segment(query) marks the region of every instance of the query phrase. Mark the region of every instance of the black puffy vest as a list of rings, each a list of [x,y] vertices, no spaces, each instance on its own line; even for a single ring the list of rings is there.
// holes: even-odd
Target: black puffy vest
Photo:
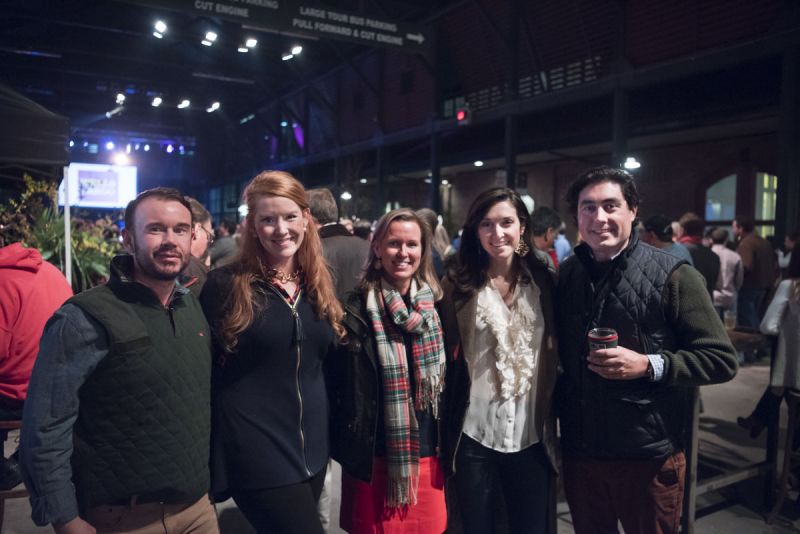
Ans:
[[[73,478],[80,507],[84,510],[98,505],[122,502],[135,495],[170,503],[193,503],[209,490],[210,383],[211,361],[209,330],[198,301],[190,294],[176,295],[168,309],[164,308],[151,290],[130,280],[123,272],[129,272],[132,261],[130,257],[117,256],[112,263],[112,277],[108,284],[81,293],[67,301],[79,307],[102,325],[108,337],[109,351],[80,389],[80,409],[74,428]]]
[[[557,390],[557,406],[562,436],[562,446],[566,452],[599,459],[643,459],[664,457],[682,448],[685,389],[652,383],[646,378],[630,381],[604,379],[587,368],[586,358],[588,353],[587,334],[592,327],[612,327],[619,333],[619,345],[644,354],[655,354],[676,348],[677,340],[666,315],[665,290],[671,274],[684,261],[640,242],[634,232],[628,247],[616,258],[610,271],[596,284],[591,281],[588,268],[594,260],[587,245],[576,247],[576,255],[562,264],[559,275],[558,294],[558,322],[560,355],[564,373],[560,378]]]

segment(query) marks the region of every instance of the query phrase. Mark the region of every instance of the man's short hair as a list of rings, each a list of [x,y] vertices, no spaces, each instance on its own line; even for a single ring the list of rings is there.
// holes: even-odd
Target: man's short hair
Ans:
[[[645,230],[654,234],[659,241],[664,242],[670,242],[673,236],[672,221],[664,215],[656,214],[645,219],[642,224]]]
[[[135,199],[130,201],[125,210],[124,220],[125,228],[128,232],[133,233],[135,226],[135,215],[136,209],[141,202],[149,198],[155,198],[164,201],[172,201],[180,203],[190,212],[193,226],[195,221],[191,205],[181,193],[178,189],[163,187],[158,187],[143,191],[137,195]]]
[[[236,223],[228,219],[224,219],[219,223],[219,227],[223,227],[231,237],[236,233],[237,224]]]
[[[716,227],[711,231],[709,236],[714,244],[724,244],[728,242],[729,236],[728,232],[724,228]]]
[[[331,191],[326,188],[315,188],[306,191],[311,214],[320,225],[335,223],[338,221],[338,208],[334,197]]]
[[[189,196],[185,196],[185,198],[189,203],[191,207],[193,222],[202,224],[211,221],[211,215],[207,209],[197,200],[194,198]]]
[[[544,236],[549,229],[558,230],[562,224],[561,218],[557,212],[551,208],[546,206],[540,206],[532,213],[530,222],[532,234],[535,236]]]
[[[753,217],[748,215],[737,215],[734,220],[740,228],[744,231],[749,233],[754,231],[755,227],[755,221]]]
[[[705,226],[705,221],[696,214],[692,212],[688,212],[681,216],[678,222],[683,229],[684,235],[695,237],[702,237]]]
[[[573,216],[577,216],[578,204],[580,193],[588,186],[598,183],[608,181],[616,183],[620,186],[624,198],[628,205],[629,209],[633,209],[638,208],[640,201],[639,194],[635,184],[633,176],[629,173],[621,169],[604,166],[599,166],[588,170],[578,177],[570,186],[566,194],[566,199]]]

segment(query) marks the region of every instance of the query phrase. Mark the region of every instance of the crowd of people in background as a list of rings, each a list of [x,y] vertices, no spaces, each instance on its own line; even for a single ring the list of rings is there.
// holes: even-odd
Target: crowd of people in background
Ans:
[[[755,437],[787,389],[800,389],[800,254],[794,252],[800,233],[790,233],[778,251],[756,231],[754,218],[737,215],[729,231],[688,212],[676,219],[644,210],[631,174],[602,166],[578,176],[567,194],[568,214],[544,205],[530,211],[515,190],[499,187],[479,193],[452,241],[440,214],[428,209],[394,209],[375,221],[343,219],[329,189],[308,189],[288,173],[270,170],[256,175],[242,193],[247,212],[242,221],[216,220],[200,202],[165,187],[143,192],[127,207],[121,239],[125,252],[113,258],[107,283],[73,296],[66,281],[34,251],[12,243],[0,251],[0,419],[23,419],[20,459],[2,459],[0,490],[24,481],[30,492],[34,521],[63,533],[142,531],[169,518],[176,532],[219,532],[212,504],[231,497],[257,532],[323,533],[330,524],[330,458],[342,464],[340,523],[346,532],[492,533],[499,520],[515,533],[544,533],[553,527],[556,478],[561,477],[576,533],[615,531],[619,521],[628,532],[678,532],[685,472],[686,387],[729,381],[748,355],[735,352],[724,329],[745,328],[780,337],[770,385],[753,413],[738,420]],[[566,218],[578,224],[574,244],[568,240]],[[612,333],[591,342],[596,328]]]

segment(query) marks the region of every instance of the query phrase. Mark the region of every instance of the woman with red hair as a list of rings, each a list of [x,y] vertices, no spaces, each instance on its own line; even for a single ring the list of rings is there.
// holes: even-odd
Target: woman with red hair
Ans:
[[[323,258],[319,236],[311,218],[306,192],[300,182],[284,171],[261,172],[248,184],[243,195],[248,209],[238,257],[229,264],[211,272],[200,299],[213,333],[212,416],[211,460],[212,491],[219,500],[232,496],[243,513],[259,533],[323,533],[316,509],[328,459],[328,405],[322,365],[334,342],[344,331],[340,323],[343,313],[335,295],[331,277]]]

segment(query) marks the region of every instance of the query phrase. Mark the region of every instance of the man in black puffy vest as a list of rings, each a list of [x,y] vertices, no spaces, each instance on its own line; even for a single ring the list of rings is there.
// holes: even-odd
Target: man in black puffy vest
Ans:
[[[209,329],[197,299],[175,281],[189,259],[193,229],[190,205],[176,189],[159,188],[143,192],[126,208],[123,241],[128,254],[114,257],[108,284],[85,291],[68,300],[50,319],[43,334],[24,409],[20,454],[24,480],[30,493],[33,521],[40,526],[51,523],[57,534],[110,532],[218,534],[216,514],[209,500],[210,354]]]
[[[559,380],[556,399],[562,437],[564,488],[577,534],[616,532],[619,520],[626,533],[673,533],[679,530],[685,469],[682,438],[687,425],[685,403],[689,387],[731,380],[737,369],[737,358],[698,272],[682,260],[639,241],[633,226],[640,200],[632,176],[619,169],[600,167],[587,171],[572,184],[566,197],[575,215],[583,242],[561,266],[558,287],[559,351],[564,372]],[[587,332],[600,326],[617,331],[618,346],[589,351]]]

